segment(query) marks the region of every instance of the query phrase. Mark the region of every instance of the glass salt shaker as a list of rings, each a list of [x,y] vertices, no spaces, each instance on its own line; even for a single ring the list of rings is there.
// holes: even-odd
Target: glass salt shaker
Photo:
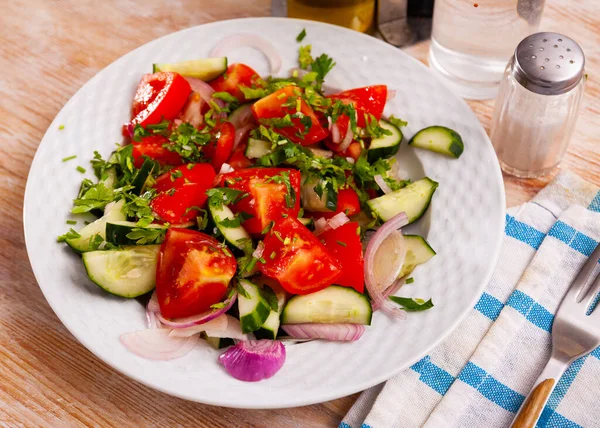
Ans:
[[[584,89],[584,71],[585,59],[583,51],[575,41],[561,34],[549,32],[540,32],[529,36],[520,42],[507,66],[496,102],[491,129],[491,139],[502,168],[506,173],[523,178],[538,177],[551,172],[558,166],[566,150],[575,125]]]

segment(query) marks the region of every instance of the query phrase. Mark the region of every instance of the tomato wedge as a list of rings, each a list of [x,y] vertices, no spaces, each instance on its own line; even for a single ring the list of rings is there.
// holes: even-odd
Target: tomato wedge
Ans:
[[[157,177],[156,181],[153,187],[158,191],[167,191],[173,188],[180,187],[187,183],[199,184],[204,185],[206,189],[211,188],[215,177],[215,173],[213,168],[210,164],[202,163],[200,164],[188,164],[177,167]]]
[[[163,119],[170,120],[175,119],[186,103],[191,90],[189,83],[179,74],[172,72],[159,72],[149,75],[143,76],[135,95],[132,109],[134,116],[130,124],[135,126],[137,124],[144,126],[161,122]]]
[[[179,165],[183,163],[182,159],[178,153],[171,151],[164,147],[165,144],[170,144],[170,141],[164,136],[157,135],[143,138],[141,141],[132,143],[133,147],[133,152],[134,166],[139,169],[144,161],[143,156],[147,156],[156,161],[162,166],[171,165]]]
[[[228,160],[232,153],[235,136],[235,127],[229,122],[221,122],[215,130],[215,140],[204,146],[203,151],[206,157],[211,160],[212,165],[216,171],[220,170],[222,165]]]
[[[339,99],[345,104],[353,104],[356,110],[357,116],[357,125],[362,128],[366,125],[364,116],[371,113],[378,121],[381,117],[387,100],[387,85],[376,85],[348,90],[327,97],[334,100]],[[344,133],[341,138],[346,134]]]
[[[221,186],[226,186],[249,194],[249,196],[240,200],[231,207],[234,212],[243,212],[252,216],[242,224],[247,232],[254,235],[258,235],[273,222],[277,221],[286,216],[297,217],[300,207],[300,186],[301,176],[299,171],[286,168],[250,168],[221,175],[219,181]],[[286,180],[289,184],[291,192],[288,192]]]
[[[262,273],[277,280],[287,292],[294,294],[306,294],[318,291],[333,283],[337,282],[341,275],[341,266],[314,234],[311,232],[294,217],[290,217],[277,221],[264,240],[265,248],[263,252],[264,263],[258,263],[259,269]]]
[[[217,92],[227,92],[237,98],[240,102],[244,102],[246,100],[244,95],[238,86],[254,87],[259,86],[260,76],[250,67],[244,64],[238,63],[229,65],[225,73],[210,82],[211,87]]]
[[[275,131],[288,138],[292,141],[304,145],[310,145],[322,140],[327,137],[328,131],[320,123],[314,111],[299,95],[300,89],[294,86],[287,86],[259,100],[253,104],[252,109],[255,119],[260,123],[266,123],[268,119],[283,118],[287,115],[297,115],[296,100],[300,99],[300,113],[304,116],[309,117],[312,125],[307,129],[298,116],[291,119],[293,126],[281,127],[276,127]],[[293,106],[283,106],[291,100],[294,100]]]
[[[336,284],[353,288],[360,293],[364,293],[364,266],[362,244],[361,244],[359,223],[355,222],[349,222],[335,229],[330,229],[322,233],[319,237],[331,255],[335,258],[342,268],[341,274],[336,281]]]
[[[254,163],[250,159],[246,157],[245,152],[247,147],[247,143],[241,143],[238,147],[234,149],[230,158],[228,161],[229,165],[236,170],[251,167]]]
[[[166,318],[181,318],[199,314],[210,309],[210,306],[220,302],[225,296],[229,283],[235,274],[236,268],[236,259],[220,245],[217,240],[203,233],[186,229],[170,228],[167,232],[159,252],[156,279],[156,291],[161,313]]]

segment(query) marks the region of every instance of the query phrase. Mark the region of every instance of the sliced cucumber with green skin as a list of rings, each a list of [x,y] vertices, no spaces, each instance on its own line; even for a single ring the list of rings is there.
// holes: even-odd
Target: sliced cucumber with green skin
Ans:
[[[274,340],[276,339],[280,324],[280,317],[287,300],[287,296],[284,290],[280,287],[274,287],[270,286],[270,281],[265,281],[264,287],[268,287],[274,292],[277,299],[278,309],[276,312],[271,308],[268,318],[266,320],[260,328],[253,333],[257,339],[269,339]]]
[[[209,345],[213,348],[217,350],[227,347],[232,346],[235,344],[234,340],[230,338],[226,338],[208,337],[204,335],[204,338]]]
[[[143,192],[144,188],[149,176],[150,176],[157,164],[152,159],[146,158],[140,168],[136,173],[132,181],[131,185],[134,186],[133,193],[139,195]]]
[[[299,221],[305,226],[311,230],[315,229],[314,228],[314,220],[311,216],[310,218],[298,218]]]
[[[227,57],[219,57],[217,58],[205,58],[185,61],[174,63],[161,63],[153,64],[153,71],[154,73],[162,71],[177,72],[183,76],[187,76],[199,79],[204,81],[208,81],[213,79],[224,73],[227,69]]]
[[[367,201],[368,206],[381,220],[386,221],[390,219],[401,212],[406,212],[410,224],[420,218],[427,209],[434,193],[439,184],[427,177],[426,177],[408,185],[401,189]]]
[[[388,122],[382,119],[379,122],[379,126],[391,132],[391,135],[385,135],[380,138],[372,139],[367,152],[368,160],[371,164],[372,163],[379,159],[392,157],[398,152],[403,136],[403,135],[399,128]]]
[[[111,294],[126,298],[133,298],[147,293],[155,288],[155,282],[157,262],[160,245],[150,245],[148,246],[139,246],[125,247],[119,250],[99,251],[92,251],[84,253],[82,257],[84,266],[90,279],[100,287]]]
[[[85,226],[79,231],[80,238],[68,239],[65,241],[71,248],[80,253],[86,252],[91,250],[90,245],[90,238],[98,233],[105,241],[106,237],[106,225],[109,221],[112,222],[122,221],[126,220],[126,217],[122,210],[125,201],[121,200],[116,202],[112,202],[106,205],[104,213],[105,213],[101,218]]]
[[[270,306],[264,299],[261,294],[258,286],[248,280],[242,279],[239,282],[239,286],[242,287],[248,297],[244,297],[241,293],[238,296],[238,307],[239,311],[241,328],[243,333],[250,333],[256,331],[262,326],[269,316],[270,312]]]
[[[431,259],[436,253],[425,239],[418,235],[404,235],[405,242],[407,246],[407,251],[404,263],[399,274],[399,278],[410,274],[416,266],[424,263]]]
[[[214,204],[209,203],[208,207],[212,218],[215,224],[221,233],[228,242],[235,247],[243,250],[245,246],[241,244],[242,240],[251,239],[250,235],[248,233],[241,225],[236,227],[227,227],[223,224],[223,220],[234,220],[235,216],[229,207],[225,205],[218,207]]]
[[[101,180],[106,188],[108,189],[112,189],[114,190],[117,179],[117,176],[116,167],[112,167],[104,171],[105,176],[104,180]]]
[[[291,298],[286,305],[282,313],[281,320],[282,324],[319,323],[345,323],[370,325],[372,316],[372,308],[369,299],[364,295],[351,288],[332,285],[324,289],[317,292],[305,295],[298,295]]]
[[[265,155],[272,153],[271,143],[261,140],[250,138],[248,141],[248,143],[245,154],[247,158],[252,159],[257,159]]]
[[[431,126],[418,131],[411,139],[408,144],[417,147],[425,149],[450,156],[450,157],[459,158],[464,150],[464,144],[460,135],[455,131],[449,128],[441,126]]]
[[[136,226],[137,222],[125,221],[110,221],[106,223],[106,241],[116,245],[137,245],[137,239],[131,239],[126,236],[133,231],[133,229],[153,230],[158,233],[157,229],[166,229],[165,226],[157,224],[152,224],[142,227]],[[154,244],[160,244],[162,240],[159,242],[151,242]]]

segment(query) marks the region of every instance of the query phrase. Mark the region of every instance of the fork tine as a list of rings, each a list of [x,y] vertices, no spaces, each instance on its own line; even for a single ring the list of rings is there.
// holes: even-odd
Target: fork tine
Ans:
[[[581,301],[584,301],[586,306],[586,310],[592,305],[596,297],[600,291],[600,272],[596,277],[583,296],[582,295]]]
[[[589,290],[596,287],[591,285],[588,287],[584,288],[586,284],[588,279],[592,274],[597,265],[600,258],[600,243],[592,253],[575,279],[572,284],[570,288],[577,292],[576,303],[580,303],[582,301]]]

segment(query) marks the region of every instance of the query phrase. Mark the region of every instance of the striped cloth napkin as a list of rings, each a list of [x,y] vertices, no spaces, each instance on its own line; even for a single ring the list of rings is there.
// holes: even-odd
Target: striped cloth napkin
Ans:
[[[597,187],[570,173],[563,172],[530,202],[508,210],[500,259],[483,295],[460,326],[438,347],[411,367],[385,383],[363,392],[338,428],[447,427],[505,427],[509,425],[550,355],[553,316],[566,290],[600,239],[600,194]],[[538,427],[600,427],[600,347],[587,356],[576,360],[561,378],[541,416]]]

